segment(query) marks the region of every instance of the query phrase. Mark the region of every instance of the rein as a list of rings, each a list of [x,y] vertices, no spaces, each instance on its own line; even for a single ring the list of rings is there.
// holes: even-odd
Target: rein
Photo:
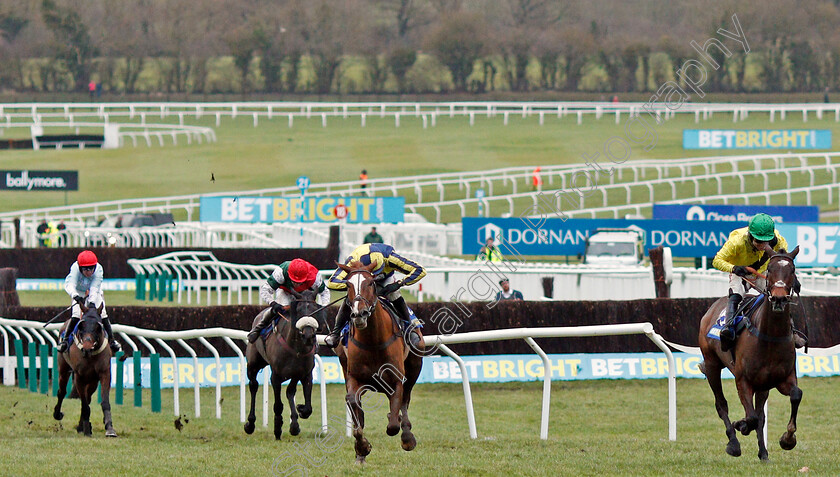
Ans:
[[[760,340],[775,343],[785,343],[793,341],[794,337],[794,330],[792,329],[790,334],[783,337],[774,336],[770,336],[760,332],[749,318],[745,316],[745,320],[748,332]],[[741,278],[749,283],[763,295],[764,295],[769,299],[770,297],[769,290],[765,288],[764,290],[760,289],[754,281],[742,276]],[[763,274],[751,267],[745,267],[748,272],[758,278],[762,278],[769,286],[769,281],[766,275]],[[766,306],[767,300],[763,306]]]

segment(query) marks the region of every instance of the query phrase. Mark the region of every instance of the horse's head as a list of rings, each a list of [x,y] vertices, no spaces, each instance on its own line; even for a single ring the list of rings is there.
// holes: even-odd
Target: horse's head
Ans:
[[[376,308],[377,300],[374,278],[372,273],[375,268],[375,264],[371,264],[366,266],[359,262],[354,261],[349,265],[338,264],[339,268],[346,272],[345,281],[347,285],[347,293],[346,302],[350,308],[350,317],[355,328],[361,330],[367,327],[368,319]]]
[[[100,313],[104,305],[100,305],[98,309],[92,305],[88,307],[82,307],[83,313],[75,339],[78,346],[85,357],[88,357],[101,346],[104,338],[104,330]]]
[[[315,344],[317,330],[320,326],[320,322],[313,316],[320,307],[315,300],[317,293],[311,290],[305,290],[301,293],[293,291],[291,293],[295,299],[291,301],[290,310],[290,315],[296,329],[303,341],[305,347],[310,348]]]
[[[790,301],[791,292],[796,281],[794,259],[799,251],[798,245],[791,253],[771,253],[770,256],[766,274],[767,282],[767,291],[772,311],[777,312],[782,312]]]

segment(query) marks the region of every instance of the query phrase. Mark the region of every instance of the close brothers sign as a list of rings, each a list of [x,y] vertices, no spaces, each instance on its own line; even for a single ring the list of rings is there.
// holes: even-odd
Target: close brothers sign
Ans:
[[[0,173],[0,190],[31,191],[74,191],[78,190],[78,171],[47,171],[25,170],[2,170]]]

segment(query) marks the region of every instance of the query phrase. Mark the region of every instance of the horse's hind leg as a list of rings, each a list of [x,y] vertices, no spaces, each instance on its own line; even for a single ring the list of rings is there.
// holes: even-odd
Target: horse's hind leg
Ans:
[[[61,411],[62,404],[67,392],[67,386],[70,374],[70,368],[68,364],[60,354],[58,359],[59,373],[59,381],[57,397],[57,402],[54,411],[53,417],[57,420],[63,420],[64,415]]]
[[[782,394],[790,396],[791,408],[791,416],[786,431],[781,437],[779,442],[782,449],[787,450],[793,449],[796,445],[796,441],[795,432],[797,428],[796,423],[796,419],[798,412],[798,408],[802,399],[803,393],[796,383],[794,374],[792,385],[789,380],[784,385],[777,387]]]
[[[756,393],[751,385],[742,377],[736,379],[736,385],[741,403],[745,411],[745,415],[744,419],[735,422],[733,426],[744,435],[749,435],[749,433],[758,428],[758,414],[754,406],[754,397]]]
[[[260,363],[249,362],[247,366],[247,376],[249,380],[249,389],[251,398],[250,405],[250,409],[247,420],[244,426],[245,434],[252,434],[255,429],[255,420],[256,422],[255,407],[256,395],[259,389],[259,383],[257,380],[257,375],[259,372],[265,365],[264,363]]]
[[[769,395],[769,391],[764,391],[760,392],[757,392],[755,398],[755,408],[758,416],[757,431],[756,430],[759,451],[758,456],[760,460],[768,460],[768,452],[766,446],[763,429],[766,421],[766,416],[764,412],[764,407]]]
[[[412,427],[408,414],[408,409],[410,402],[410,393],[411,387],[405,386],[403,393],[403,401],[401,409],[401,428],[402,432],[401,437],[401,446],[406,451],[412,451],[416,446],[416,439],[411,431]]]
[[[295,395],[298,381],[292,377],[287,385],[286,390],[286,395],[289,407],[290,407],[290,424],[289,431],[291,435],[296,436],[300,434],[300,427],[298,421],[298,413],[295,404]]]
[[[102,401],[101,406],[103,413],[103,421],[105,428],[105,437],[118,437],[113,427],[110,402],[109,398],[110,390],[110,372],[105,372],[100,375],[100,386],[102,390]]]
[[[704,362],[707,381],[715,397],[715,407],[719,416],[725,424],[725,430],[728,441],[726,448],[726,454],[737,457],[741,455],[741,451],[740,444],[737,438],[735,430],[732,425],[729,416],[728,404],[723,392],[720,374],[722,368],[718,365],[712,365]]]

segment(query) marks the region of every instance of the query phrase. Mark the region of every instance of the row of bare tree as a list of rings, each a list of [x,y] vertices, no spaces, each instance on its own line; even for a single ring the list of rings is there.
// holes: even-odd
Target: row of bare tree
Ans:
[[[84,91],[91,80],[99,81],[107,92],[211,92],[220,88],[210,84],[214,75],[238,76],[221,81],[230,92],[310,92],[320,94],[352,90],[377,93],[451,89],[477,92],[504,89],[515,91],[558,90],[647,91],[674,77],[674,70],[699,54],[688,45],[692,39],[701,44],[710,37],[727,40],[716,33],[719,28],[732,30],[732,14],[737,14],[751,48],[749,53],[730,42],[731,55],[711,51],[721,68],[709,72],[706,91],[810,91],[840,86],[840,12],[837,0],[635,0],[393,0],[0,0],[0,86],[7,90]]]

